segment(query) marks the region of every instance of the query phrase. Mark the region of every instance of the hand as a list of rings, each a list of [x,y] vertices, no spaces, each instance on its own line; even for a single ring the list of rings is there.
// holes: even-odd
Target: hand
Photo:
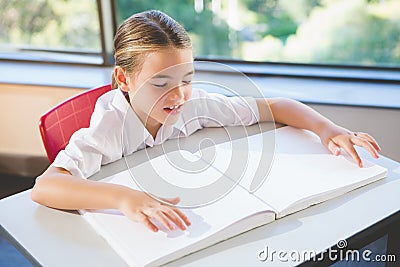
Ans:
[[[130,189],[127,193],[121,200],[120,211],[131,220],[141,223],[148,227],[152,231],[156,232],[160,229],[150,220],[152,219],[158,221],[164,225],[168,230],[175,230],[174,224],[182,230],[184,230],[191,224],[185,214],[177,208],[172,206],[179,202],[179,198],[167,199],[161,199],[173,205],[164,204],[160,202],[143,192]]]
[[[323,132],[320,136],[322,143],[335,155],[341,155],[341,147],[352,157],[359,167],[363,167],[362,161],[354,147],[356,145],[364,148],[371,153],[374,158],[378,158],[379,157],[378,153],[381,149],[376,141],[373,137],[366,133],[358,132],[352,132],[344,128],[340,127],[336,125],[329,125]]]

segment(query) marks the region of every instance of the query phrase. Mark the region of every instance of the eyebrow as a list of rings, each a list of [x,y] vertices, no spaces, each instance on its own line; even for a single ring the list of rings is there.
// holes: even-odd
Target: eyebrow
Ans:
[[[184,77],[194,74],[194,70],[191,71],[184,75]]]
[[[174,78],[168,75],[159,74],[154,76],[150,79],[164,78],[168,78],[170,79]],[[182,77],[184,77],[194,74],[194,71],[193,70],[189,72]]]

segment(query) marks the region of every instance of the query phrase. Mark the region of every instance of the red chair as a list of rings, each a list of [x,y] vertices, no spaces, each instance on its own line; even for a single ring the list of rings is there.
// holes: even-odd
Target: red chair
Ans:
[[[59,152],[65,148],[68,143],[71,136],[77,129],[88,127],[90,123],[90,119],[94,109],[97,99],[105,93],[111,90],[111,85],[109,84],[104,86],[87,90],[64,101],[53,108],[40,117],[39,127],[42,139],[49,160],[51,164]]]

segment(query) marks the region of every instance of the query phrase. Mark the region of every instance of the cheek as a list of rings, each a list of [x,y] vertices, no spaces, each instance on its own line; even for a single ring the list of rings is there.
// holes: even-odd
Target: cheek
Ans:
[[[149,110],[151,114],[155,115],[161,113],[163,114],[163,110],[166,97],[166,95],[162,92],[158,91],[154,92],[153,90],[153,92],[148,95],[147,95],[146,99],[143,99],[144,102],[145,100],[148,104],[148,110]]]
[[[133,97],[134,101],[132,102],[138,107],[144,111],[148,113],[149,112],[155,108],[160,105],[160,101],[163,97],[163,94],[159,91],[155,90],[152,88],[141,87],[143,88],[139,89]]]
[[[190,85],[189,87],[188,85],[186,89],[185,87],[184,96],[185,101],[187,101],[191,98],[192,94],[192,86]]]

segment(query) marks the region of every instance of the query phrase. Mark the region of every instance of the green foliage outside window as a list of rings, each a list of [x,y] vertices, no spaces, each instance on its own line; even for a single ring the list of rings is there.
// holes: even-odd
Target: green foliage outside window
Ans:
[[[2,17],[0,20],[0,50],[33,49],[56,50],[68,50],[100,52],[101,48],[100,39],[100,28],[96,4],[96,0],[0,0],[0,13]]]
[[[196,12],[195,7],[196,0],[152,1],[117,0],[118,21],[120,22],[132,14],[148,9],[158,9],[164,11],[182,24],[187,30],[191,36],[195,47],[195,53],[198,57],[229,58],[251,61],[262,61],[371,66],[400,66],[400,0],[263,0],[201,0],[203,8]],[[237,16],[231,22],[229,13],[236,9]]]
[[[169,1],[163,0],[115,0],[118,24],[134,13],[149,9],[158,9],[164,11],[183,25],[191,37],[196,57],[218,59],[235,59],[248,61],[300,63],[395,67],[400,67],[400,0],[173,0]],[[49,50],[84,51],[101,52],[100,35],[100,25],[97,12],[97,1],[90,0],[1,0],[0,7],[1,18],[0,23],[0,52],[29,48]]]

